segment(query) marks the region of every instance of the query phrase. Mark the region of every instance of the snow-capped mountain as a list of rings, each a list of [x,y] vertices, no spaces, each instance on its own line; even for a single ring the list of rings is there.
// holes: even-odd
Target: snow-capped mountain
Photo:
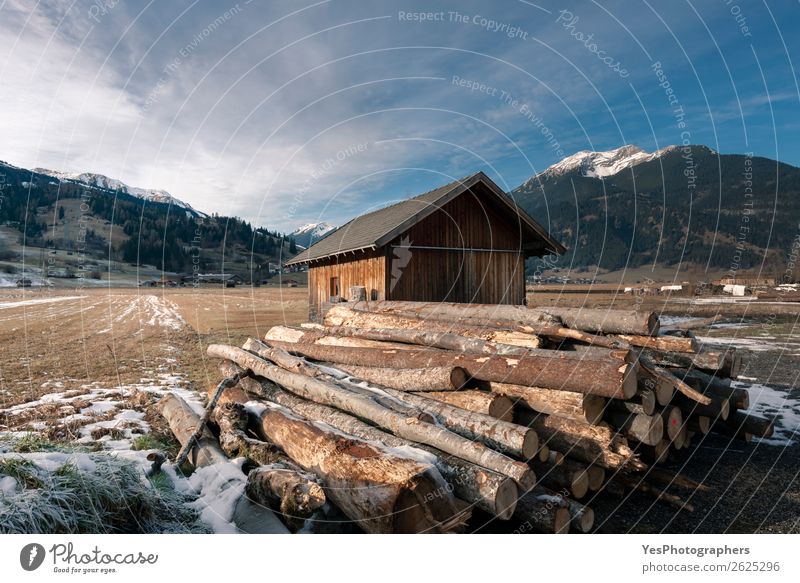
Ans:
[[[326,222],[320,222],[318,223],[310,223],[300,227],[290,234],[298,245],[307,248],[336,228],[332,225]]]
[[[678,148],[677,146],[668,146],[653,153],[649,153],[633,145],[626,145],[613,150],[600,152],[590,151],[580,151],[564,159],[529,179],[524,186],[528,186],[543,178],[551,178],[566,174],[573,171],[579,170],[582,176],[597,178],[604,178],[618,173],[623,170],[642,163],[654,160]]]
[[[130,186],[120,180],[94,173],[70,173],[41,168],[34,168],[33,172],[47,175],[63,181],[77,182],[106,190],[128,194],[151,202],[168,203],[197,215],[206,216],[205,214],[195,210],[188,204],[176,198],[167,191],[160,189],[148,189]]]

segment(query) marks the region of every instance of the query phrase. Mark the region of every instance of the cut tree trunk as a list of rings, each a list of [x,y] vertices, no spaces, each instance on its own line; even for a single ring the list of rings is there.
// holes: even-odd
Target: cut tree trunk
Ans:
[[[538,437],[535,430],[512,423],[501,421],[492,417],[428,398],[424,394],[414,393],[390,392],[391,395],[434,416],[446,427],[468,439],[480,442],[497,451],[527,460],[535,457],[539,447]]]
[[[223,402],[214,411],[214,418],[220,430],[220,444],[227,455],[232,458],[247,457],[262,465],[249,473],[246,492],[251,500],[279,511],[287,524],[295,531],[299,530],[308,518],[326,503],[326,497],[315,475],[304,471],[273,444],[247,437],[248,413],[241,403]],[[214,387],[208,392],[216,392]],[[230,377],[240,373],[234,372]]]
[[[638,386],[637,397],[644,398],[640,393],[648,391],[653,392],[657,405],[666,406],[671,402],[675,389],[673,380],[666,376],[655,373],[655,365],[652,367],[640,366],[638,380]]]
[[[570,460],[566,460],[563,464],[558,465],[542,464],[537,461],[530,462],[537,474],[540,483],[546,487],[559,492],[569,492],[571,497],[578,499],[582,499],[589,492],[589,479],[586,466],[574,462],[570,463]]]
[[[664,425],[661,416],[657,415],[650,416],[642,414],[636,414],[625,411],[607,410],[604,419],[629,438],[645,444],[653,446],[660,442],[663,438],[664,432]]]
[[[683,425],[683,416],[679,408],[674,406],[666,406],[659,413],[663,421],[664,429],[664,437],[673,442],[678,436]]]
[[[284,519],[296,532],[310,516],[325,504],[326,498],[322,487],[306,473],[297,471],[293,463],[288,466],[282,463],[277,463],[270,465],[260,466],[249,472],[245,492],[249,499],[256,503],[268,506],[279,511]]]
[[[640,359],[640,367],[644,374],[654,380],[657,390],[660,385],[670,385],[674,390],[695,401],[704,405],[708,405],[711,401],[710,397],[704,395],[691,387],[669,371],[662,367],[656,364],[648,358],[642,356]],[[659,404],[661,403],[659,397]]]
[[[622,443],[613,431],[606,427],[594,426],[553,415],[547,415],[522,411],[516,411],[516,422],[536,429],[540,441],[570,457],[586,463],[594,463],[602,467],[613,470],[623,469],[642,470],[646,467],[636,457],[632,450]]]
[[[490,392],[475,390],[461,390],[463,391],[433,392],[426,392],[424,396],[457,407],[470,411],[486,415],[507,422],[513,422],[513,400],[503,395]]]
[[[276,342],[270,341],[269,345],[316,360],[337,363],[396,368],[462,367],[474,378],[486,381],[528,385],[610,397],[629,398],[636,392],[636,365],[610,359],[585,361],[578,356],[572,356],[556,351],[541,351],[551,353],[545,356],[529,354],[523,357],[514,357],[490,355],[482,356],[426,349],[418,350],[392,350],[369,348],[364,349],[310,344]]]
[[[157,404],[158,411],[164,417],[176,439],[183,445],[187,444],[195,432],[200,421],[200,416],[180,397],[173,393],[168,393]],[[221,463],[225,463],[229,460],[213,435],[206,427],[189,453],[188,461],[195,467],[201,467]]]
[[[457,321],[461,318],[468,317],[484,318],[497,321],[506,321],[534,326],[551,325],[560,321],[567,327],[578,330],[608,334],[637,334],[651,336],[657,334],[659,326],[657,315],[653,312],[630,310],[543,307],[537,308],[528,308],[521,306],[486,304],[471,304],[435,303],[396,301],[379,301],[354,304],[353,308],[359,310],[391,313],[432,319],[449,318]]]
[[[686,419],[686,425],[689,430],[705,435],[711,430],[711,420],[709,416],[695,415],[689,415]]]
[[[684,338],[669,336],[648,336],[619,334],[612,337],[637,347],[647,348],[659,351],[693,353],[699,351],[700,345],[696,338]]]
[[[572,392],[517,385],[506,383],[490,382],[489,387],[492,392],[507,396],[517,404],[537,412],[555,415],[580,421],[585,421],[592,424],[598,423],[602,417],[602,413],[605,407],[606,399],[595,395],[582,395]]]
[[[653,390],[640,388],[637,393],[629,402],[635,403],[640,405],[644,414],[651,415],[655,413],[658,402],[656,394]],[[670,399],[671,401],[671,394]]]
[[[514,460],[483,445],[469,440],[444,428],[407,416],[386,408],[374,400],[362,394],[348,392],[340,387],[315,378],[293,373],[273,365],[259,357],[239,348],[221,345],[210,345],[207,350],[209,356],[231,360],[240,366],[281,385],[298,395],[321,404],[333,406],[354,415],[361,417],[389,430],[396,435],[437,448],[512,478],[525,489],[535,482],[535,477],[525,464]],[[414,393],[403,393],[408,396]]]
[[[470,382],[470,377],[462,367],[437,367],[422,369],[407,369],[368,367],[355,365],[337,364],[337,368],[359,379],[375,384],[403,391],[456,391],[468,386]]]
[[[774,434],[774,419],[757,417],[737,410],[723,423],[718,422],[713,425],[713,430],[728,435],[736,435],[747,434],[762,438],[771,438]]]
[[[438,333],[451,333],[468,337],[528,348],[539,348],[541,343],[538,337],[529,333],[517,331],[510,327],[505,328],[480,326],[472,326],[457,322],[438,321],[414,317],[406,317],[383,313],[376,313],[353,309],[343,306],[334,306],[325,314],[325,322],[327,326],[339,328],[419,330]]]
[[[679,408],[684,415],[700,415],[709,417],[713,420],[723,420],[727,419],[730,413],[730,404],[727,399],[716,396],[709,396],[710,402],[705,405],[698,403],[682,394],[676,394],[673,399],[673,404]]]
[[[587,474],[589,481],[589,487],[590,491],[599,491],[602,489],[606,476],[606,470],[598,465],[592,464],[587,465]]]
[[[552,505],[567,509],[570,514],[570,530],[581,533],[589,533],[594,525],[594,513],[592,509],[572,499],[545,487],[541,486],[536,486],[529,494]]]
[[[440,475],[429,462],[416,460],[373,443],[346,436],[300,418],[281,406],[269,404],[258,413],[258,427],[262,437],[282,448],[290,458],[302,468],[315,474],[323,481],[326,495],[350,518],[369,533],[416,532],[447,531],[460,526],[463,517],[449,513],[445,520],[433,518],[442,514],[442,498],[435,498],[448,490]]]
[[[434,463],[456,496],[503,520],[509,519],[513,513],[517,498],[517,487],[510,478],[430,447],[413,442],[387,433],[337,409],[302,399],[265,379],[244,378],[240,383],[239,394],[228,388],[222,399],[230,397],[239,402],[247,402],[255,396],[286,407],[301,416],[323,422],[343,432],[368,441],[383,443],[389,447],[402,448],[412,453],[416,450],[422,450],[419,455],[425,456],[425,451],[434,458]],[[224,361],[220,366],[223,375],[240,368],[232,362]]]
[[[670,448],[670,441],[663,439],[654,445],[640,444],[636,447],[636,452],[648,463],[654,465],[666,462]]]
[[[548,534],[569,534],[570,524],[572,519],[569,509],[564,503],[562,497],[551,494],[543,494],[534,490],[520,497],[513,517],[521,523],[513,533],[520,534],[534,532]]]
[[[693,354],[674,352],[662,352],[644,349],[644,353],[657,365],[665,367],[686,369],[693,368],[712,372],[734,378],[738,375],[741,369],[741,357],[734,348],[711,349],[705,346],[700,352]]]
[[[527,348],[461,335],[450,332],[436,332],[428,330],[400,329],[387,328],[367,329],[344,327],[330,327],[323,331],[333,336],[347,337],[377,341],[413,345],[474,354],[523,355],[527,353]],[[266,339],[270,339],[269,332]],[[272,338],[279,341],[281,338]]]

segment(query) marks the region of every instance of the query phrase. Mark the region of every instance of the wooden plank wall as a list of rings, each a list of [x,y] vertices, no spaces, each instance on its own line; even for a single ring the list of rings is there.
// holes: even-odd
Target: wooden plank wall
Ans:
[[[330,278],[339,277],[340,295],[348,298],[350,286],[361,285],[366,287],[368,299],[386,299],[385,293],[386,275],[386,259],[383,251],[376,251],[367,253],[349,254],[336,260],[330,260],[322,264],[315,264],[309,267],[308,275],[309,297],[309,319],[315,322],[318,317],[319,307],[329,300]]]
[[[521,304],[525,297],[524,272],[524,257],[520,250],[521,237],[519,224],[491,206],[482,204],[480,193],[465,193],[419,223],[393,242],[394,245],[411,246],[410,249],[389,249],[387,297],[393,300],[471,302],[483,303]],[[469,249],[497,249],[505,252],[473,251]],[[444,247],[458,250],[419,249],[425,247]]]
[[[392,270],[387,297],[393,300],[422,301],[441,301],[469,303],[522,304],[525,294],[523,254],[480,252],[461,252],[415,249],[412,248],[410,262],[401,270]]]

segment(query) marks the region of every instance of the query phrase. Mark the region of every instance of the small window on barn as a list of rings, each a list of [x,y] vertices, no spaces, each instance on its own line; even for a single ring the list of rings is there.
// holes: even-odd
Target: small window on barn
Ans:
[[[340,296],[339,278],[337,277],[330,277],[330,296]]]

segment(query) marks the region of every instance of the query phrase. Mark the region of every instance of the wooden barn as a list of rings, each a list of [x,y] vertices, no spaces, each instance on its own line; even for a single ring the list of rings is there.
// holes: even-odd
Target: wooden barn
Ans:
[[[328,304],[348,298],[351,286],[364,286],[367,300],[441,301],[467,303],[522,304],[525,297],[524,260],[529,257],[564,252],[564,247],[550,236],[545,229],[527,214],[496,184],[481,171],[431,191],[351,220],[287,262],[286,266],[308,264],[309,318],[317,320]]]

